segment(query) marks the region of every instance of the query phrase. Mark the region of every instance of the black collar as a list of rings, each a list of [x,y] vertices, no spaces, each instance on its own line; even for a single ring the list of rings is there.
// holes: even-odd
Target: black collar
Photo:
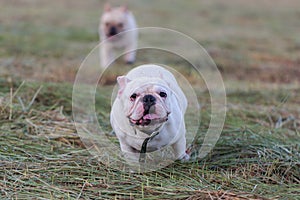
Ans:
[[[139,162],[141,163],[145,163],[146,153],[147,145],[149,141],[153,139],[153,138],[159,134],[159,131],[155,131],[157,132],[153,132],[150,137],[146,138],[143,142],[140,152]]]

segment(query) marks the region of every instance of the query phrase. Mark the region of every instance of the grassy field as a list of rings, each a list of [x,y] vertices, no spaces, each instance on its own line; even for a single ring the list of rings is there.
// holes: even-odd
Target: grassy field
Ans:
[[[227,115],[223,131],[215,148],[205,159],[187,163],[178,162],[154,172],[138,174],[123,172],[110,168],[91,156],[82,143],[76,131],[72,118],[72,86],[77,71],[84,58],[98,42],[97,26],[104,2],[95,0],[79,1],[64,0],[60,1],[30,0],[11,1],[0,0],[0,199],[300,199],[300,36],[300,2],[296,0],[280,1],[240,1],[236,0],[220,1],[175,1],[171,0],[157,1],[133,0],[125,1],[137,17],[137,21],[140,27],[153,26],[171,28],[187,34],[202,44],[216,63],[223,77],[227,94]],[[96,96],[96,104],[99,123],[109,130],[109,107],[102,108],[104,103],[109,103],[107,96],[112,86],[107,85]],[[200,85],[197,91],[202,105],[200,133],[206,131],[210,119],[210,96],[204,85]],[[187,63],[182,63],[172,56],[149,54],[140,52],[138,56],[137,64],[152,60],[154,56],[167,64],[183,68]],[[107,82],[113,84],[116,74],[109,74]],[[186,72],[188,78],[195,85],[194,76]],[[110,1],[115,5],[120,5],[119,1]],[[118,62],[118,67],[123,68],[122,63]]]

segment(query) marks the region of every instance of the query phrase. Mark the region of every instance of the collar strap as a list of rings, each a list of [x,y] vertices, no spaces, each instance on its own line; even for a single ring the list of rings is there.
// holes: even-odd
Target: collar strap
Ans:
[[[140,152],[139,162],[141,163],[145,163],[146,153],[147,146],[148,142],[152,139],[157,135],[159,134],[159,131],[155,132],[153,132],[150,137],[146,138],[143,142]]]

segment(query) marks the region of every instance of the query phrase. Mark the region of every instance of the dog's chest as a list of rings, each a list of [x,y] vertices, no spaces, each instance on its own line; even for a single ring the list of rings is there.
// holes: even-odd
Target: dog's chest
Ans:
[[[170,140],[166,135],[165,132],[160,132],[154,137],[149,140],[147,144],[147,152],[152,152],[160,149],[169,144]],[[134,136],[132,136],[126,137],[126,142],[132,147],[138,151],[140,151],[143,143],[147,137],[143,136],[140,136],[140,138],[138,134]]]
[[[150,152],[158,150],[169,144],[170,140],[169,140],[165,138],[161,135],[158,135],[156,136],[149,141],[147,145],[147,152]]]

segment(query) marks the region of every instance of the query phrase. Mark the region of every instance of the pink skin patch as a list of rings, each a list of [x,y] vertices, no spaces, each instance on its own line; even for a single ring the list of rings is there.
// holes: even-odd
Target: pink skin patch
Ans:
[[[160,119],[160,116],[156,114],[148,114],[144,116],[143,115],[143,119],[150,119],[151,120]]]
[[[130,118],[131,122],[137,123],[136,122],[142,123],[144,119],[145,120],[155,120],[160,119],[160,116],[156,114],[148,114],[144,116],[139,119],[135,120],[135,119]]]
[[[133,109],[129,111],[132,113],[130,116],[131,119],[136,120],[140,119],[143,115],[144,111],[144,108],[142,103],[137,103],[135,107],[131,108]]]
[[[129,119],[132,124],[146,126],[151,124],[152,123],[160,123],[164,122],[168,120],[168,113],[167,116],[161,118],[159,115],[155,114],[148,114],[144,116],[137,120],[136,120],[129,118]]]

